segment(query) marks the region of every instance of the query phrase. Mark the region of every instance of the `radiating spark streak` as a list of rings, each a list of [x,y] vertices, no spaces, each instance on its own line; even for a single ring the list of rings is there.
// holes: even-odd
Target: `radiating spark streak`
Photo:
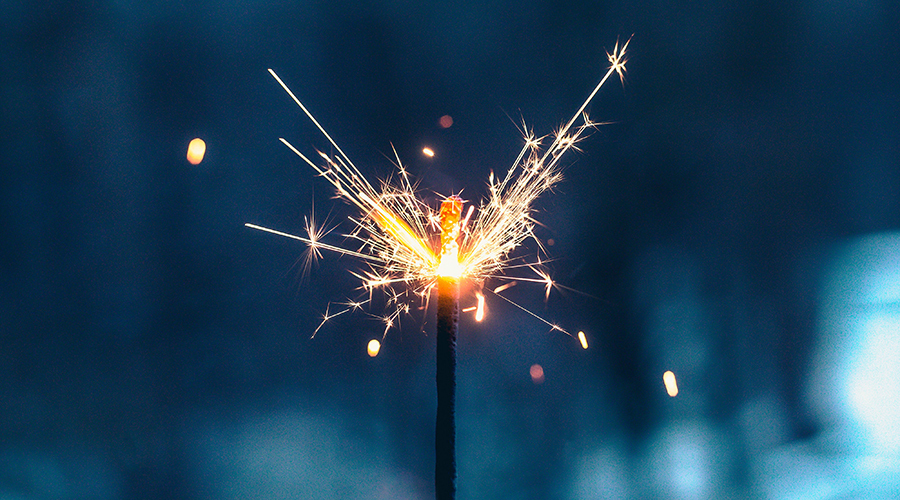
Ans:
[[[614,72],[624,79],[625,52],[630,39],[620,47],[618,41],[612,53],[606,53],[610,63],[608,70],[570,119],[552,135],[550,145],[545,149],[540,146],[546,136],[537,136],[523,124],[524,143],[514,162],[501,178],[489,173],[487,197],[476,205],[470,205],[461,223],[459,219],[463,206],[462,200],[456,196],[445,199],[439,212],[418,198],[407,171],[392,145],[400,180],[396,185],[382,180],[377,188],[371,184],[320,123],[273,70],[268,71],[329,143],[337,155],[318,153],[322,163],[313,161],[282,137],[281,142],[335,188],[337,196],[358,208],[361,215],[348,218],[354,227],[345,237],[359,245],[354,249],[321,243],[320,238],[327,234],[316,228],[314,219],[307,222],[308,239],[251,224],[246,226],[301,241],[309,246],[314,258],[320,249],[361,258],[367,262],[369,270],[354,273],[370,296],[376,287],[385,293],[391,312],[378,318],[390,329],[410,307],[402,301],[417,297],[427,304],[439,276],[450,275],[474,280],[484,286],[485,280],[498,278],[511,280],[493,289],[493,293],[533,316],[554,329],[569,333],[499,294],[521,280],[544,284],[546,299],[555,284],[547,273],[535,267],[542,265],[539,258],[536,264],[510,254],[531,237],[543,249],[533,232],[536,223],[532,205],[541,194],[553,188],[562,178],[562,156],[569,151],[578,149],[578,143],[586,132],[597,125],[586,116],[585,109]],[[505,272],[516,267],[529,267],[540,278],[524,278],[505,276]],[[446,204],[453,200],[454,217],[449,225],[443,217]],[[335,314],[327,314],[322,324],[337,315],[359,307],[355,304]],[[483,295],[475,309],[483,314]],[[512,264],[520,259],[523,264]]]
[[[556,330],[560,331],[565,334],[571,336],[571,334],[567,331],[558,325],[552,323],[526,308],[506,297],[495,293],[494,295],[501,298],[511,304],[535,318],[540,321],[551,327],[551,331]]]
[[[505,284],[499,286],[494,289],[493,292],[495,294],[499,294],[499,293],[508,289],[518,284],[514,281],[512,281]],[[504,278],[508,278],[506,277],[504,276]]]
[[[377,257],[367,254],[353,251],[340,247],[327,244],[299,236],[264,227],[249,223],[245,223],[246,227],[293,239],[306,243],[312,248],[323,249],[346,255],[352,256],[368,260],[379,261]]]
[[[326,311],[321,322],[312,335],[311,338],[314,338],[315,336],[325,323],[332,319],[345,313],[351,310],[349,308],[345,309],[333,314],[328,314],[328,307],[326,307]]]

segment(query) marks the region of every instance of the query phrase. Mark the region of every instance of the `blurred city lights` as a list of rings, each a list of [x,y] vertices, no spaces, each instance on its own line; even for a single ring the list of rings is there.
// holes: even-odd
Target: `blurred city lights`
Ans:
[[[544,370],[540,364],[533,364],[530,368],[529,372],[533,382],[536,384],[542,384],[544,381]]]
[[[663,380],[666,388],[667,394],[671,397],[675,397],[678,393],[678,389],[675,376],[672,371],[666,371],[663,375]]]
[[[381,346],[379,341],[377,339],[373,339],[368,342],[367,348],[367,352],[370,357],[374,357],[378,355]]]
[[[187,160],[193,165],[198,165],[203,159],[206,149],[206,145],[204,141],[198,137],[190,141],[187,152]]]

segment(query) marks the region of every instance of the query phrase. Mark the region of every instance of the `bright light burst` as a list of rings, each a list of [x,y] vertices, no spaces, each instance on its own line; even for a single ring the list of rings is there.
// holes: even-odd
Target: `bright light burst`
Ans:
[[[609,69],[571,119],[555,133],[546,150],[540,146],[547,139],[526,131],[524,146],[502,179],[491,173],[488,180],[489,195],[478,207],[477,216],[471,221],[474,206],[470,205],[461,222],[463,200],[457,196],[447,197],[438,212],[418,197],[408,172],[394,150],[398,174],[394,183],[389,179],[374,187],[277,74],[269,68],[270,73],[330,143],[336,154],[318,153],[322,163],[314,162],[282,137],[281,142],[335,187],[338,196],[359,208],[359,215],[350,219],[354,229],[344,237],[352,246],[329,245],[320,241],[327,233],[311,219],[307,220],[306,238],[247,223],[248,227],[299,240],[309,245],[308,259],[318,258],[320,249],[356,257],[366,261],[367,269],[351,273],[361,279],[363,289],[370,295],[368,301],[344,303],[338,312],[326,312],[316,334],[329,319],[353,310],[370,301],[373,289],[381,289],[385,294],[389,312],[379,317],[385,325],[385,333],[395,324],[400,315],[410,311],[410,299],[417,299],[426,303],[440,276],[472,279],[481,289],[487,279],[509,280],[493,290],[494,294],[524,310],[555,330],[566,331],[498,294],[517,281],[537,282],[544,285],[546,298],[555,284],[540,262],[528,262],[511,254],[528,238],[534,238],[533,202],[560,181],[563,164],[560,159],[568,151],[575,148],[585,132],[598,124],[588,119],[585,109],[613,73],[624,79],[628,40],[620,47],[618,41],[612,53],[608,53]],[[532,270],[537,277],[510,276],[504,272],[512,268]],[[483,297],[479,292],[478,319],[483,317]],[[453,216],[446,219],[448,209]]]

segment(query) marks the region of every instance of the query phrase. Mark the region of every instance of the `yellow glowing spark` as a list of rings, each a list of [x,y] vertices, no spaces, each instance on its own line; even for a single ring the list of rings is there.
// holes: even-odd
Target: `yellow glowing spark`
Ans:
[[[462,199],[455,195],[447,198],[441,205],[439,217],[441,232],[441,254],[438,275],[444,277],[451,277],[458,278],[463,274],[463,270],[460,265],[458,253],[459,247],[457,240],[459,236],[459,221],[462,209]]]
[[[588,344],[587,339],[584,332],[579,330],[578,335],[578,339],[581,345],[585,350],[588,349]]]
[[[678,393],[678,389],[675,376],[672,371],[666,371],[663,375],[663,380],[666,388],[667,394],[671,397],[675,397]]]
[[[427,156],[430,157],[434,157],[435,155],[434,151],[430,148],[426,147],[422,149],[422,153]]]
[[[477,322],[481,322],[483,320],[485,312],[485,298],[483,294],[479,292],[475,292],[477,300],[477,304],[476,308],[475,319]]]
[[[188,146],[187,155],[187,160],[193,165],[198,165],[203,159],[206,149],[206,144],[201,138],[196,138],[191,140]]]
[[[529,368],[529,373],[532,379],[535,384],[541,384],[545,381],[544,374],[544,370],[540,364],[534,364]]]
[[[268,71],[325,138],[335,154],[318,153],[321,162],[314,162],[285,139],[279,140],[333,186],[338,197],[357,207],[360,215],[350,218],[353,228],[345,237],[351,246],[329,245],[320,240],[328,233],[308,219],[306,238],[252,224],[248,227],[297,239],[309,245],[311,258],[318,258],[320,249],[361,258],[368,264],[368,269],[352,273],[361,279],[364,290],[371,294],[374,288],[383,290],[393,311],[382,318],[387,328],[395,324],[399,316],[410,311],[406,299],[421,298],[425,303],[440,276],[472,279],[483,285],[487,279],[501,278],[511,280],[493,289],[494,294],[538,318],[555,330],[566,331],[498,294],[519,281],[537,282],[545,285],[545,297],[555,285],[548,273],[534,267],[541,264],[522,261],[513,265],[511,253],[534,234],[533,202],[561,180],[563,154],[575,148],[585,133],[598,124],[589,120],[584,110],[613,73],[624,79],[625,51],[630,40],[608,54],[610,65],[606,73],[571,118],[552,135],[549,146],[541,148],[543,138],[527,131],[519,154],[504,175],[497,177],[491,171],[486,199],[470,206],[461,224],[463,202],[457,195],[446,198],[438,210],[419,198],[406,170],[397,159],[399,173],[394,182],[383,181],[374,187],[309,111],[274,71]],[[528,267],[538,274],[538,278],[525,278],[505,275],[506,269]],[[326,313],[318,331],[329,319],[355,308],[345,303],[345,308],[333,314]],[[484,313],[483,296],[476,307],[476,316]],[[434,150],[424,147],[423,154],[434,156]]]
[[[367,352],[370,357],[376,357],[380,351],[381,345],[377,339],[373,339],[368,342],[367,347]]]

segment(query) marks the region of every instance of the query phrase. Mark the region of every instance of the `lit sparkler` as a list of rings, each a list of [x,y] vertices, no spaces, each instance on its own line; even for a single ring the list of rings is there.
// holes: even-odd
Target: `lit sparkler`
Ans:
[[[543,283],[547,299],[555,284],[538,262],[532,263],[522,261],[512,266],[512,252],[528,238],[534,238],[533,202],[561,180],[561,159],[595,123],[588,119],[584,110],[613,73],[624,79],[626,42],[608,54],[610,68],[571,119],[558,130],[545,151],[540,146],[545,138],[526,133],[524,146],[502,180],[490,173],[488,198],[479,205],[477,216],[472,221],[474,206],[470,206],[462,218],[464,201],[456,195],[445,198],[437,212],[417,197],[407,171],[395,152],[399,172],[397,185],[385,181],[376,189],[274,71],[268,70],[328,141],[337,154],[333,156],[319,152],[322,163],[315,163],[282,137],[280,141],[335,187],[339,197],[356,206],[361,215],[350,218],[354,229],[345,237],[356,242],[355,249],[322,243],[323,230],[316,227],[311,218],[307,220],[307,237],[293,235],[251,224],[246,226],[303,241],[309,246],[309,258],[318,258],[320,249],[360,258],[368,264],[368,269],[355,273],[370,296],[374,289],[385,290],[392,311],[382,317],[386,334],[401,314],[410,312],[408,297],[416,297],[427,303],[433,289],[437,288],[437,356],[436,377],[438,402],[435,439],[435,490],[437,499],[453,499],[456,491],[455,437],[455,369],[460,280],[466,278],[484,284],[485,280],[501,277],[508,281],[494,289],[494,294],[558,330],[568,334],[564,329],[543,319],[498,293],[519,281]],[[330,305],[314,335],[330,319],[360,307],[364,302],[348,302],[338,312],[330,313]],[[512,268],[531,269],[538,277],[507,276],[504,271]],[[484,296],[477,291],[476,321],[481,321],[484,313]],[[536,384],[543,382],[543,369],[535,364],[530,372]],[[381,345],[374,339],[368,346],[369,356],[376,356]],[[579,332],[578,338],[583,348],[588,348],[584,332]],[[434,152],[426,147],[422,153],[432,157]]]
[[[471,279],[483,286],[487,279],[500,278],[508,281],[494,289],[494,294],[531,314],[555,330],[568,331],[522,308],[498,293],[518,281],[542,283],[547,297],[556,284],[538,263],[529,263],[511,254],[528,238],[534,238],[533,202],[561,180],[563,154],[574,148],[585,132],[595,126],[584,111],[600,89],[614,73],[624,79],[627,46],[631,39],[607,54],[610,65],[607,72],[571,118],[555,133],[546,150],[540,146],[547,139],[526,131],[524,146],[502,179],[491,173],[488,180],[489,196],[479,205],[475,219],[471,219],[475,207],[471,204],[462,221],[453,223],[453,227],[443,228],[440,213],[418,198],[408,172],[394,151],[398,169],[397,182],[382,181],[376,189],[275,72],[270,69],[270,73],[324,136],[336,153],[332,156],[319,152],[321,163],[315,162],[283,138],[279,140],[333,186],[340,197],[358,208],[361,215],[349,218],[354,228],[346,236],[352,247],[327,244],[321,241],[321,231],[308,221],[306,229],[307,236],[298,236],[248,223],[248,227],[299,240],[308,245],[311,257],[318,257],[320,249],[356,257],[368,264],[364,270],[353,272],[361,280],[363,289],[370,294],[378,288],[386,293],[389,312],[380,318],[390,328],[401,315],[409,311],[409,298],[426,302],[441,276]],[[446,242],[439,237],[443,229],[454,230],[453,242],[456,247],[454,254],[445,253]],[[514,268],[531,270],[537,277],[506,275],[505,270]],[[324,321],[357,308],[357,303],[351,303],[338,311],[325,315]],[[456,196],[446,200],[455,199],[454,206],[462,215],[463,201]]]

